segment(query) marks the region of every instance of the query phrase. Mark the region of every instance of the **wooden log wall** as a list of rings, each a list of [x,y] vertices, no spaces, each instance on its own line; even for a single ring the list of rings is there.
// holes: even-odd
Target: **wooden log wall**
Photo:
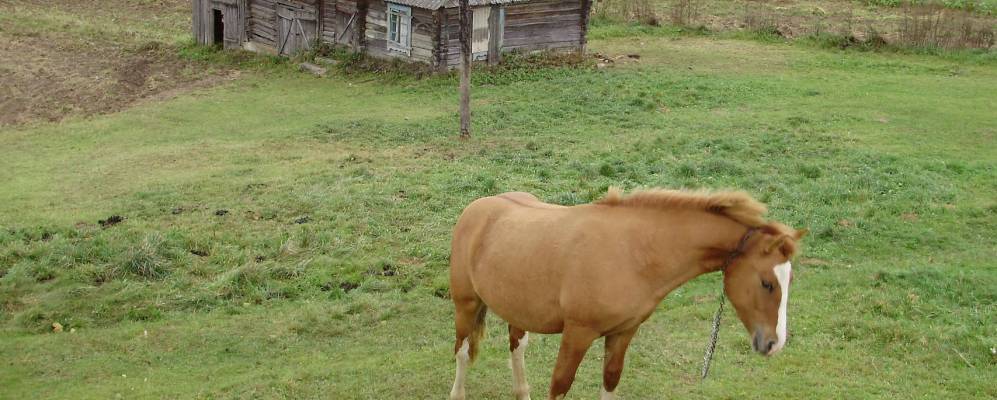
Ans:
[[[274,47],[278,46],[277,39],[277,25],[276,3],[272,0],[250,0],[249,35],[250,40],[267,46]]]
[[[385,1],[371,1],[367,12],[366,25],[366,50],[371,56],[380,57],[400,58],[408,60],[428,63],[432,64],[434,59],[434,37],[436,33],[433,11],[416,7],[411,7],[412,15],[411,52],[411,56],[395,51],[389,51],[387,44],[387,9]]]
[[[578,50],[583,46],[584,32],[583,22],[587,19],[587,7],[582,1],[574,0],[539,0],[521,4],[506,5],[504,44],[503,51],[563,50]]]
[[[338,27],[336,23],[337,17],[336,13],[337,9],[335,0],[319,0],[320,10],[319,21],[320,37],[323,42],[328,43],[335,43],[336,36],[338,33]]]

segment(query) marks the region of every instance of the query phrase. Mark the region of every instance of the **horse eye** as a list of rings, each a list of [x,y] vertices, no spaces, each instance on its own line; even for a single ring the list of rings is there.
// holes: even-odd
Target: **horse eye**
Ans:
[[[761,283],[763,288],[767,289],[770,293],[774,291],[774,289],[773,285],[769,282],[763,280]]]

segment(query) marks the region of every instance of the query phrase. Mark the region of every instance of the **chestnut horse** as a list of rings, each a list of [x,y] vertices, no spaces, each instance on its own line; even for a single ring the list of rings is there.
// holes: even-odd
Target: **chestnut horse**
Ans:
[[[515,398],[521,400],[531,398],[525,376],[524,354],[529,332],[545,334],[563,333],[548,399],[560,399],[570,390],[578,365],[595,339],[605,336],[605,351],[602,399],[612,399],[622,372],[625,352],[638,329],[669,292],[697,276],[723,269],[724,290],[753,339],[752,348],[764,355],[776,354],[785,345],[787,332],[787,306],[791,269],[790,258],[796,253],[797,242],[806,233],[762,218],[767,208],[743,192],[695,192],[660,190],[643,191],[624,196],[612,189],[605,198],[594,203],[568,207],[548,204],[527,193],[510,193],[479,199],[466,208],[456,224],[452,243],[450,289],[455,308],[456,342],[456,376],[450,399],[465,399],[465,378],[484,331],[485,315],[489,308],[508,323]]]

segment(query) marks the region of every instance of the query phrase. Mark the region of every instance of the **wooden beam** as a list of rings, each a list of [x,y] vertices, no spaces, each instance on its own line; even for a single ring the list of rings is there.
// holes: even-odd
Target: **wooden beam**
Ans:
[[[592,3],[592,0],[581,0],[581,17],[580,26],[581,30],[580,43],[580,51],[583,55],[586,51],[587,43],[588,26],[589,26]]]
[[[238,8],[240,29],[240,41],[239,45],[240,47],[249,40],[249,9],[248,0],[239,0],[238,4]]]
[[[501,63],[501,44],[502,38],[501,36],[503,31],[502,26],[502,21],[501,17],[502,7],[498,5],[492,5],[488,23],[489,35],[488,60],[489,64],[494,65]]]
[[[369,6],[369,0],[358,0],[357,7],[358,8],[357,15],[355,34],[356,51],[362,52],[366,52],[366,22]]]
[[[322,39],[324,30],[325,14],[325,0],[316,0],[317,15],[316,28],[316,41],[318,45],[322,45]]]
[[[460,0],[459,5],[460,21],[461,67],[460,92],[460,138],[469,138],[471,121],[470,98],[471,58],[471,8],[469,5],[469,0]]]
[[[443,36],[443,32],[446,21],[446,16],[444,7],[433,11],[433,20],[434,26],[432,42],[433,40],[433,63],[438,72],[446,72],[446,63],[447,45]]]
[[[280,27],[281,25],[279,13],[280,14],[279,6],[275,5],[273,10],[272,19],[273,26],[274,30],[275,44],[277,44],[277,52],[278,56],[281,55],[283,48],[283,44],[280,42],[285,39],[280,37]]]

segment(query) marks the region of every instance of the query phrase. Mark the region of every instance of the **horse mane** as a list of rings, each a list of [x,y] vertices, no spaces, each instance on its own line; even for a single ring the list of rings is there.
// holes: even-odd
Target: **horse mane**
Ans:
[[[637,207],[667,209],[695,209],[725,216],[750,227],[762,227],[768,223],[763,216],[767,211],[767,207],[743,191],[699,191],[656,189],[638,191],[625,195],[617,188],[610,188],[606,196],[594,203],[601,205],[623,207]]]

